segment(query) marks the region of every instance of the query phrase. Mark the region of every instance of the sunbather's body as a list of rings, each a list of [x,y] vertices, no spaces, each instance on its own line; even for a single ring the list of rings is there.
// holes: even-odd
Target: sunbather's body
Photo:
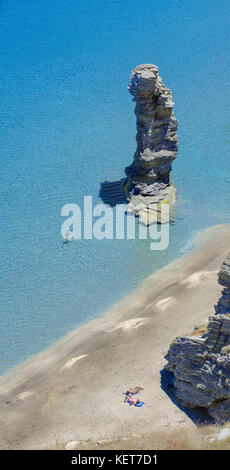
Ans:
[[[126,393],[129,394],[135,394],[142,390],[143,390],[143,388],[139,386],[134,387],[136,388],[132,388],[128,389]]]
[[[139,404],[140,402],[140,400],[139,399],[135,400],[133,396],[127,393],[125,397],[125,400],[123,401],[127,401],[129,402],[133,405]]]

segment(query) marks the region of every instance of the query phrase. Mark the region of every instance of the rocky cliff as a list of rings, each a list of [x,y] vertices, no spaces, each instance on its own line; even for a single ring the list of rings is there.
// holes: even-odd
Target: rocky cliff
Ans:
[[[169,203],[170,208],[175,201],[175,188],[170,178],[171,166],[172,162],[176,157],[178,149],[178,144],[177,129],[178,123],[173,112],[173,105],[171,89],[166,88],[159,75],[157,66],[150,64],[143,64],[136,67],[131,73],[131,77],[129,86],[129,90],[136,104],[135,109],[137,128],[137,136],[136,134],[137,146],[133,163],[125,169],[127,177],[124,187],[125,193],[129,202],[128,207],[128,211],[140,216],[140,220],[146,224],[154,223],[160,220],[159,216],[163,203]]]
[[[215,307],[216,313],[230,314],[230,257],[229,255],[223,264],[219,273],[219,284],[223,286],[224,287],[221,298],[220,298],[218,303]]]
[[[208,330],[207,335],[198,338],[193,336],[189,337],[176,338],[173,342],[166,356],[168,362],[165,367],[168,371],[173,373],[175,378],[173,390],[177,399],[186,407],[203,407],[207,409],[211,417],[220,422],[230,420],[230,312],[229,308],[230,290],[230,257],[229,255],[223,264],[219,274],[219,283],[224,286],[223,294],[216,307],[216,315],[209,318]]]

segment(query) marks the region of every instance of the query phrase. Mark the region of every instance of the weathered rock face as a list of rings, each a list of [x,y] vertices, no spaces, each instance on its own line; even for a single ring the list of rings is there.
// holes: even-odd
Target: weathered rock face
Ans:
[[[171,92],[163,83],[158,73],[158,69],[155,65],[149,64],[143,64],[138,66],[132,71],[129,89],[136,103],[135,112],[137,119],[137,148],[134,157],[133,163],[125,170],[127,177],[124,187],[124,190],[129,201],[128,210],[133,213],[140,216],[140,220],[147,224],[156,222],[160,213],[162,204],[168,202],[171,206],[175,200],[176,189],[170,179],[171,165],[172,161],[176,158],[178,147],[177,127],[178,123],[174,115],[173,110],[174,105]]]
[[[216,313],[222,313],[226,314],[229,313],[230,315],[230,255],[229,255],[224,262],[221,269],[219,273],[219,284],[225,287],[222,293],[222,297],[220,298],[218,303],[215,307]]]
[[[225,303],[221,312],[221,299],[218,303],[218,310],[219,313],[209,318],[208,331],[207,335],[203,337],[188,337],[176,338],[173,342],[166,356],[168,362],[165,368],[174,374],[175,379],[174,386],[175,395],[180,402],[185,406],[190,407],[204,407],[215,420],[223,422],[230,419],[230,316],[226,310]],[[225,286],[230,284],[230,277],[229,260],[229,256],[225,261],[221,269],[219,276],[219,282]]]

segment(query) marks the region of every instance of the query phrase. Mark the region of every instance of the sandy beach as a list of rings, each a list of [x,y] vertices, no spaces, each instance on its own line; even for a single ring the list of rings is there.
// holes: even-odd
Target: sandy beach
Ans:
[[[229,250],[230,226],[217,226],[200,233],[193,250],[147,278],[133,293],[118,303],[106,313],[71,332],[51,347],[16,367],[0,378],[0,410],[1,418],[0,449],[31,449],[54,448],[58,442],[68,442],[72,440],[102,439],[114,437],[120,434],[145,432],[186,426],[192,429],[195,425],[188,415],[175,404],[164,390],[161,383],[161,371],[165,363],[164,357],[173,339],[177,336],[192,334],[195,326],[207,323],[208,317],[214,313],[214,305],[220,296],[221,288],[218,284],[217,274],[223,261]],[[143,387],[140,397],[145,403],[142,408],[130,407],[124,402],[123,392],[129,388],[138,385]]]

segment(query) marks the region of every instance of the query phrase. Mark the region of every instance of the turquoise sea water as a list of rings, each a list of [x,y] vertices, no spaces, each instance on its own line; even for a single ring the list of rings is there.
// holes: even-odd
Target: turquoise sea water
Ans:
[[[1,0],[0,5],[0,102],[1,240],[0,343],[1,373],[43,349],[80,324],[98,315],[135,288],[145,277],[183,252],[196,232],[211,225],[230,222],[229,200],[230,196],[230,115],[229,98],[230,52],[229,43],[230,21],[229,2],[225,0],[164,0],[114,0]],[[134,104],[127,90],[130,70],[140,63],[153,63],[158,65],[164,83],[171,88],[176,105],[175,114],[179,121],[179,155],[173,166],[173,179],[178,189],[179,199],[176,223],[170,227],[170,246],[164,252],[150,251],[148,241],[138,240],[75,241],[63,249],[60,232],[62,220],[60,212],[63,205],[69,203],[82,205],[84,195],[92,195],[95,203],[100,202],[98,194],[101,182],[119,180],[124,174],[124,167],[131,163],[136,146]]]

